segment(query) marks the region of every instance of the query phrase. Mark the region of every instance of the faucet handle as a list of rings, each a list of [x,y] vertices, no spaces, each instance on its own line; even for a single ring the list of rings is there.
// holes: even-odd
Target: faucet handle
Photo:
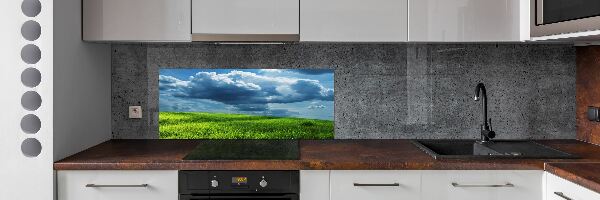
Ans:
[[[496,135],[495,131],[490,131],[492,130],[488,131],[486,136],[490,139],[496,138],[495,137]]]
[[[492,121],[490,117],[489,120],[489,129],[490,129],[488,133],[487,132],[487,137],[491,139],[494,138],[495,138],[496,134],[494,130],[493,132],[492,123]]]

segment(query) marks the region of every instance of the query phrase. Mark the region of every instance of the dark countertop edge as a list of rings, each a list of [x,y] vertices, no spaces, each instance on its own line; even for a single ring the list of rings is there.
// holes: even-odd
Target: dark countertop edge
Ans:
[[[567,165],[571,164],[575,165],[582,164],[591,164],[596,165],[600,168],[600,162],[561,162],[559,163],[545,163],[544,170],[548,172],[557,176],[586,188],[598,193],[600,193],[600,183],[593,180],[587,179],[586,177],[568,170],[566,170],[561,167],[554,165],[556,164]]]
[[[551,162],[539,164],[507,163],[487,163],[483,162],[475,163],[443,163],[414,163],[392,163],[378,162],[374,163],[354,162],[314,162],[292,161],[274,161],[285,163],[280,165],[273,165],[273,161],[255,162],[251,165],[244,164],[251,161],[203,161],[201,162],[161,162],[139,163],[55,163],[54,167],[56,171],[65,170],[158,170],[242,170],[539,170],[543,170],[569,181],[596,192],[600,193],[600,183],[558,167],[552,166],[557,162]],[[560,162],[557,164],[566,164],[564,163],[577,164],[594,163],[600,166],[600,162]]]
[[[242,161],[213,161],[191,162],[161,162],[139,163],[122,163],[118,162],[112,163],[54,163],[54,170],[60,171],[61,170],[544,170],[543,163],[506,163],[482,162],[466,163],[462,162],[450,163],[441,162],[437,163],[419,162],[398,163],[380,162],[321,162],[323,161],[313,162],[293,161],[280,164],[272,164],[279,161]]]
[[[136,161],[123,156],[120,151],[114,151],[122,157],[114,159],[97,159],[101,162],[94,162],[96,153],[109,149],[113,152],[115,148],[124,148],[121,145],[131,142],[150,141],[158,142],[159,141],[178,145],[168,150],[181,153],[183,149],[190,148],[184,151],[191,151],[197,144],[196,140],[141,140],[137,139],[125,140],[113,139],[102,143],[56,162],[53,166],[54,170],[275,170],[279,169],[292,170],[544,170],[544,164],[550,162],[564,162],[560,160],[527,159],[510,161],[501,159],[487,160],[457,160],[453,159],[447,160],[435,160],[421,150],[411,144],[409,139],[387,140],[363,140],[359,139],[339,140],[316,140],[311,143],[317,143],[325,142],[325,146],[316,148],[325,148],[326,145],[351,142],[356,143],[375,141],[393,141],[406,143],[410,148],[400,149],[412,153],[418,153],[414,159],[406,159],[402,161],[356,160],[327,160],[327,157],[303,158],[299,160],[220,160],[192,161],[180,160],[185,153],[178,156],[164,156],[169,154],[162,154],[160,159],[151,159]],[[579,140],[544,140],[556,144],[578,142],[590,144]],[[310,144],[311,140],[301,141],[301,144]],[[575,162],[591,162],[584,159]],[[314,155],[315,148],[310,149]],[[369,149],[373,146],[363,146]],[[94,155],[89,158],[85,155]]]
[[[294,167],[270,166],[259,166],[255,167],[237,166],[238,167],[233,166],[221,167],[221,165],[215,166],[211,164],[201,163],[188,164],[178,163],[109,163],[96,163],[74,164],[70,164],[66,163],[64,164],[55,164],[54,170],[58,171],[65,170],[122,170],[126,171],[131,170],[198,170],[224,170],[225,167],[227,171],[228,170],[301,170],[300,167]]]

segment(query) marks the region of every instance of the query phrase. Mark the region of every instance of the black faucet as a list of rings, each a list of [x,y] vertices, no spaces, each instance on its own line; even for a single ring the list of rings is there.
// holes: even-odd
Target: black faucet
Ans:
[[[481,124],[481,142],[488,142],[493,138],[495,137],[495,133],[492,129],[491,124],[491,119],[489,119],[489,123],[488,124],[487,109],[487,98],[486,89],[483,83],[478,83],[476,87],[474,99],[475,101],[479,101],[480,99],[484,99],[482,100],[483,118],[483,124]],[[481,91],[481,96],[480,94]]]

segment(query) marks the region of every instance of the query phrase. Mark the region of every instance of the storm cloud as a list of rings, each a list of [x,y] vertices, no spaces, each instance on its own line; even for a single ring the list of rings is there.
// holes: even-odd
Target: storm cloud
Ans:
[[[227,73],[207,72],[199,72],[183,80],[177,78],[172,76],[160,75],[159,80],[159,89],[162,94],[178,98],[187,99],[201,99],[210,100],[233,106],[237,110],[251,112],[269,112],[278,115],[284,115],[285,112],[278,110],[269,110],[268,103],[280,103],[280,104],[319,100],[320,101],[333,101],[334,95],[333,88],[326,88],[317,80],[262,75],[250,72],[233,70]]]

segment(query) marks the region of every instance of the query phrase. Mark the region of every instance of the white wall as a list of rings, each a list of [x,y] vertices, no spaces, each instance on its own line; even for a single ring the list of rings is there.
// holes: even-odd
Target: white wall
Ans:
[[[52,68],[53,58],[52,46],[53,42],[53,1],[41,0],[42,8],[41,13],[34,17],[27,17],[21,11],[22,0],[1,0],[0,5],[0,61],[0,103],[1,107],[0,112],[0,200],[42,200],[53,199],[53,171],[52,167],[53,159],[53,125],[52,121],[53,101],[53,72]],[[21,72],[28,67],[35,67],[42,73],[41,84],[33,88],[28,88],[21,83]],[[36,20],[41,26],[41,37],[34,41],[27,41],[21,35],[21,25],[28,20]],[[22,47],[27,44],[35,44],[41,49],[41,60],[34,64],[27,64],[21,60],[20,52]],[[35,114],[40,118],[41,128],[36,134],[25,134],[20,127],[21,118],[27,114]],[[42,98],[42,105],[34,111],[27,111],[21,105],[21,96],[26,91],[36,91]],[[35,138],[41,143],[41,153],[35,157],[26,157],[21,151],[21,144],[27,138]]]
[[[40,15],[29,17],[20,12],[23,0],[0,1],[0,28],[0,61],[0,86],[1,90],[0,103],[3,107],[0,112],[0,170],[0,200],[42,200],[55,198],[53,162],[110,138],[110,45],[87,44],[81,43],[81,25],[80,0],[41,0],[41,10]],[[41,37],[30,42],[21,36],[21,25],[28,20],[37,21],[41,26]],[[28,64],[21,59],[21,48],[29,43],[38,46],[41,52],[41,59],[38,63]],[[21,104],[21,97],[25,91],[35,91],[41,96],[42,102],[40,107],[32,111],[26,110]],[[21,83],[21,72],[30,67],[38,69],[41,74],[41,84],[30,88]],[[33,114],[39,117],[41,124],[39,132],[31,134],[24,133],[20,125],[22,117],[28,114]],[[21,150],[21,143],[27,138],[37,139],[41,144],[41,153],[33,157],[26,157]]]
[[[58,160],[105,141],[111,139],[111,53],[109,44],[85,43],[81,41],[81,0],[55,0],[54,5],[54,114],[54,160]]]

